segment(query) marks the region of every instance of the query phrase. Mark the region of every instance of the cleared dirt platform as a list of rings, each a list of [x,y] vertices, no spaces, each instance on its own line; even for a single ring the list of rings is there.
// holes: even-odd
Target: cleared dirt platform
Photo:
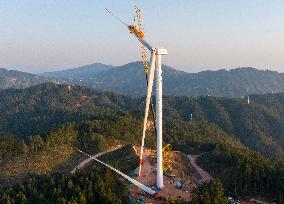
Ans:
[[[176,176],[173,178],[166,176],[164,176],[164,188],[160,190],[155,188],[156,184],[156,167],[155,163],[156,163],[155,157],[153,157],[153,151],[145,148],[141,176],[136,178],[140,182],[149,187],[152,187],[157,193],[156,198],[152,198],[146,195],[143,195],[144,201],[147,203],[163,203],[167,199],[175,199],[180,198],[185,201],[191,201],[191,193],[193,188],[196,184],[193,181],[183,170],[188,169],[187,161],[184,163],[182,160],[180,153],[173,153],[174,160],[173,167],[173,174]],[[132,186],[131,189],[132,195],[136,201],[138,199],[142,192],[138,187]],[[183,183],[182,188],[178,188],[174,183],[174,181],[178,181]],[[139,149],[135,147],[137,154],[139,153]]]

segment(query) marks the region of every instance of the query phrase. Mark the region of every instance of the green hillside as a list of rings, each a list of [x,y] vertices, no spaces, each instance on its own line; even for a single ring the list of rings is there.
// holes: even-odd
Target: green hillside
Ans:
[[[140,144],[144,107],[143,98],[138,99],[111,93],[102,92],[78,86],[57,85],[48,83],[21,90],[0,90],[0,172],[2,183],[18,185],[18,179],[27,182],[31,175],[37,175],[34,185],[42,179],[51,174],[55,176],[68,173],[83,157],[74,150],[76,146],[91,154],[102,151],[116,144]],[[238,195],[269,194],[274,193],[276,198],[280,198],[284,183],[283,158],[283,94],[270,94],[268,95],[251,95],[251,104],[247,104],[245,99],[234,99],[211,97],[192,98],[188,97],[165,97],[164,104],[164,139],[166,143],[171,143],[175,149],[186,153],[203,154],[199,159],[200,164],[223,182],[226,191]],[[146,145],[151,148],[155,143],[154,131],[148,131]],[[8,195],[13,195],[14,190],[9,191],[0,195],[2,198]],[[83,172],[83,180],[89,178],[90,174],[88,172]],[[71,180],[76,178],[68,175]],[[71,200],[68,196],[63,199]],[[194,114],[192,121],[190,114]],[[45,198],[46,193],[42,192]],[[55,183],[60,182],[55,179]]]

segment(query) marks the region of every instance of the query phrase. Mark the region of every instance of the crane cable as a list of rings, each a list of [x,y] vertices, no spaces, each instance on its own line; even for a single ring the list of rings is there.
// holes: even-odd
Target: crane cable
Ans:
[[[105,9],[108,13],[119,21],[124,25],[127,27],[129,27],[129,25],[117,16],[111,12],[111,11],[106,8]]]

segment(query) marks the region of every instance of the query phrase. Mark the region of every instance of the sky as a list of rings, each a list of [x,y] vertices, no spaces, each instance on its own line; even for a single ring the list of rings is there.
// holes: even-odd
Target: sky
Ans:
[[[135,0],[59,0],[0,0],[0,67],[8,68],[37,73],[81,66],[97,62],[114,65],[122,65],[134,61],[140,60],[140,53],[139,44],[135,38],[129,34],[128,30],[106,12],[104,8],[108,8],[114,13],[128,23],[133,23],[134,9],[133,7],[135,3],[141,8],[146,38],[154,47],[163,47],[168,49],[168,55],[163,57],[163,63],[188,72],[196,72],[204,70],[230,69],[240,67],[254,67],[260,69],[270,69],[284,72],[284,0],[278,0]]]

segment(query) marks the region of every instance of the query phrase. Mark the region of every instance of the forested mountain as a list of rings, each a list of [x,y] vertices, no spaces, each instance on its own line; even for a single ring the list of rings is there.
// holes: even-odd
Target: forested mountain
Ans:
[[[239,139],[245,145],[269,157],[277,158],[278,157],[284,158],[284,96],[283,92],[278,94],[254,95],[250,95],[250,104],[247,104],[247,99],[236,99],[212,97],[200,97],[196,99],[187,97],[167,97],[165,101],[166,107],[170,107],[170,110],[166,110],[170,114],[177,114],[185,120],[189,121],[191,118],[191,113],[193,117],[193,121],[207,121],[216,125],[228,134]]]
[[[142,99],[136,99],[111,93],[106,93],[78,86],[74,86],[70,90],[68,86],[51,84],[44,84],[27,89],[21,90],[8,89],[0,92],[0,110],[1,114],[0,121],[0,132],[9,132],[25,138],[31,135],[38,134],[45,136],[65,122],[90,118],[105,118],[110,117],[118,111],[120,116],[126,114],[139,114],[139,121],[142,116],[143,108]],[[247,104],[247,99],[233,99],[213,97],[201,97],[197,98],[183,97],[165,97],[164,104],[165,117],[176,118],[186,121],[190,121],[192,113],[193,121],[207,121],[215,124],[224,131],[229,134],[240,139],[242,143],[251,148],[256,150],[269,157],[275,158],[283,156],[283,148],[284,144],[283,140],[284,94],[250,95],[251,104]]]
[[[267,70],[265,71],[252,68],[239,68],[228,71],[224,70],[224,69],[216,71],[205,71],[197,73],[188,73],[163,65],[164,94],[174,96],[193,96],[210,95],[219,96],[238,97],[250,94],[259,94],[284,91],[284,74]],[[136,96],[141,96],[145,95],[145,76],[141,62],[134,62],[122,66],[110,68],[110,66],[99,64],[91,65],[87,68],[85,67],[58,72],[50,73],[46,76],[59,77],[67,79],[73,78],[73,82],[93,88],[98,88],[104,91],[113,91],[118,93]],[[92,71],[95,69],[90,67],[95,67],[96,72]]]
[[[59,78],[61,78],[88,81],[93,80],[93,77],[97,74],[103,71],[113,68],[114,67],[110,65],[106,65],[99,63],[95,63],[93,64],[92,64],[76,68],[66,69],[66,70],[50,72],[46,72],[39,75],[46,77]]]
[[[143,117],[144,99],[133,98],[112,93],[101,92],[96,90],[78,86],[59,85],[48,83],[21,90],[9,89],[0,91],[0,170],[1,180],[10,179],[10,183],[17,182],[12,178],[24,178],[31,174],[44,175],[70,172],[70,168],[83,157],[75,151],[74,147],[78,147],[92,154],[106,149],[116,143],[127,144],[140,144]],[[227,192],[231,192],[238,196],[274,193],[276,198],[281,198],[284,187],[283,140],[283,116],[284,94],[250,95],[251,103],[247,104],[245,99],[233,99],[214,97],[201,97],[197,98],[183,97],[164,97],[164,139],[166,143],[171,143],[175,149],[187,153],[197,154],[204,153],[199,160],[200,164],[216,177],[221,179]],[[68,180],[63,179],[59,181],[57,175],[53,179],[56,184],[67,185],[69,179],[83,188],[83,184],[73,178],[64,176]],[[154,131],[148,131],[147,136],[146,146],[153,146],[155,142]],[[100,175],[93,175],[87,174],[81,176],[80,182]],[[7,195],[14,195],[13,190],[2,195],[0,190],[0,197],[7,199]],[[108,192],[116,199],[121,199],[118,192]],[[67,191],[61,192],[74,195],[79,199],[80,195]],[[102,188],[110,188],[108,183],[106,186],[97,187],[96,193]],[[30,185],[36,185],[39,181],[35,179]],[[43,177],[43,182],[52,182],[47,178]],[[29,190],[18,191],[28,195]],[[98,185],[95,178],[92,185]],[[42,192],[45,197],[47,192]],[[190,114],[193,114],[192,121]]]
[[[128,112],[126,105],[130,108],[132,103],[134,105],[135,100],[131,100],[130,97],[126,97],[111,93],[107,93],[99,92],[93,89],[88,89],[84,87],[75,86],[70,89],[68,85],[58,85],[52,83],[42,84],[26,89],[19,90],[17,89],[0,90],[0,110],[1,114],[0,121],[0,132],[8,131],[19,136],[24,137],[35,134],[46,135],[50,132],[66,122],[92,118],[108,118],[108,115],[115,115],[117,111],[121,111],[117,115],[121,116]]]
[[[27,89],[19,90],[11,89],[0,91],[0,132],[6,131],[24,137],[36,134],[44,136],[64,123],[70,121],[78,121],[89,118],[105,118],[119,111],[119,115],[139,113],[139,121],[142,117],[143,108],[142,99],[137,99],[112,93],[106,93],[78,86],[71,87],[71,89],[66,85],[43,84]],[[197,98],[183,97],[165,97],[164,104],[164,113],[166,117],[181,119],[185,121],[190,121],[192,113],[193,121],[207,121],[216,125],[228,134],[240,139],[243,144],[271,158],[275,158],[284,157],[284,93],[277,94],[255,95],[250,95],[250,104],[247,104],[247,99],[236,99],[213,97],[201,97]]]
[[[32,74],[29,73],[12,70],[8,70],[3,68],[0,68],[0,89],[15,88],[24,88],[28,87],[42,83],[47,82],[48,80],[42,77]]]
[[[197,73],[188,73],[163,65],[163,79],[164,95],[177,96],[202,96],[210,95],[215,96],[238,97],[250,94],[257,94],[284,92],[284,74],[267,70],[265,71],[252,68],[239,68],[228,71],[223,69],[216,71],[205,71]],[[64,83],[82,85],[91,88],[95,88],[104,91],[110,91],[126,95],[137,96],[144,96],[146,87],[145,74],[141,62],[135,62],[120,66],[114,66],[97,63],[77,68],[45,73],[38,75],[29,74],[15,71],[0,70],[0,89],[10,88],[23,88],[27,87],[48,81],[52,81],[58,83]]]

